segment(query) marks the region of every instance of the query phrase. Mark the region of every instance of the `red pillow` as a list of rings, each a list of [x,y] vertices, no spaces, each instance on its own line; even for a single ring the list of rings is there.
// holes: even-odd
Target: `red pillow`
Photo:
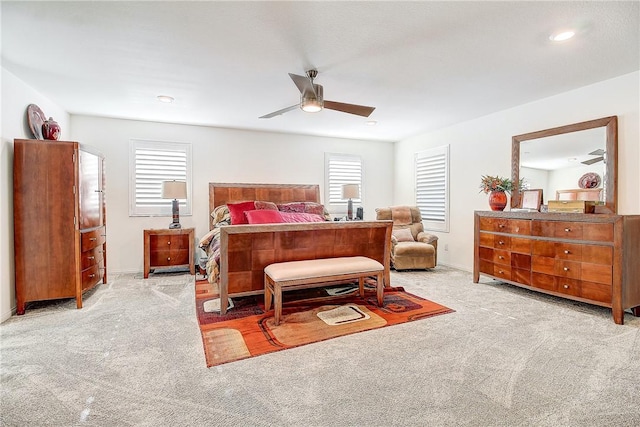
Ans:
[[[249,210],[254,210],[255,208],[254,201],[246,201],[248,202],[232,203],[227,204],[230,213],[232,225],[243,224],[248,224],[247,219],[244,213]]]
[[[315,214],[305,213],[279,212],[284,221],[282,222],[293,223],[320,222],[324,222],[325,221],[324,217]]]
[[[284,222],[280,212],[276,210],[264,209],[257,210],[249,210],[244,213],[249,224],[259,224],[280,223]]]

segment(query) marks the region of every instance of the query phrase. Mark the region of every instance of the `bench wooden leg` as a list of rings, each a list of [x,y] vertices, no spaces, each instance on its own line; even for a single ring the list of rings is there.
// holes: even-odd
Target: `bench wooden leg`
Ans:
[[[265,307],[265,311],[269,311],[271,309],[272,299],[273,296],[271,284],[267,275],[265,274],[264,282],[265,288],[264,301]]]
[[[365,278],[361,276],[360,278],[359,276],[359,293],[361,298],[363,298],[365,297],[364,288],[364,282]]]
[[[384,287],[385,285],[383,279],[383,273],[378,273],[376,279],[376,284],[377,298],[378,306],[381,307],[384,305]]]
[[[275,282],[273,285],[274,301],[274,324],[278,327],[282,313],[282,289],[279,283]]]

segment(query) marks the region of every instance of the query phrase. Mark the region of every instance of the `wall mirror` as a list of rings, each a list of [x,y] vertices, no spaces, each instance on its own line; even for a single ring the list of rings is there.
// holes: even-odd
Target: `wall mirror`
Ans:
[[[542,188],[545,195],[544,204],[566,191],[590,188],[601,188],[599,195],[601,203],[595,210],[600,213],[617,213],[617,153],[618,147],[617,124],[617,116],[612,116],[519,135],[512,136],[512,180],[517,183],[521,178],[532,188]],[[512,193],[511,203],[512,209],[520,206],[521,192],[516,188]]]

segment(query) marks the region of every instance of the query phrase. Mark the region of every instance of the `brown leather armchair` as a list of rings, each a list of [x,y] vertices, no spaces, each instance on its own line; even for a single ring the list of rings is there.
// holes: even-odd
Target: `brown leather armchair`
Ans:
[[[394,206],[392,207],[380,208],[376,209],[376,216],[378,220],[393,220],[394,224],[391,245],[391,265],[397,270],[422,269],[435,268],[437,261],[437,245],[438,237],[434,235],[424,232],[421,215],[417,206]]]

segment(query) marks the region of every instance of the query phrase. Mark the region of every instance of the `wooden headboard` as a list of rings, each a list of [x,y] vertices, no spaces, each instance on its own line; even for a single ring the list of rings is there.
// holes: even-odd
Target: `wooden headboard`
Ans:
[[[215,207],[229,203],[254,200],[268,201],[276,203],[285,203],[299,201],[306,201],[320,203],[320,194],[319,185],[291,184],[254,184],[232,183],[209,183],[209,214],[214,210]],[[213,227],[211,215],[209,215],[209,225],[210,229]]]

